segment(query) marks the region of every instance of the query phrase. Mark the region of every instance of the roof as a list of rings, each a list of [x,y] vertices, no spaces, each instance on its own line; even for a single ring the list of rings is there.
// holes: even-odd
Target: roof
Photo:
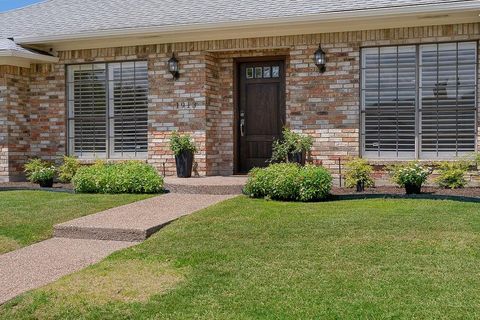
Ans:
[[[123,30],[159,27],[178,27],[241,22],[246,23],[264,20],[285,19],[336,13],[355,12],[370,12],[386,9],[391,10],[405,8],[414,9],[429,6],[439,6],[447,4],[459,6],[466,5],[480,5],[479,0],[320,0],[184,0],[48,0],[20,9],[0,13],[0,38],[26,38],[41,37],[52,38],[62,35],[71,35],[112,30]]]
[[[34,50],[25,48],[17,44],[13,41],[9,39],[0,39],[0,57],[10,56],[29,59],[34,60],[39,59],[37,60],[42,60],[48,58],[48,57],[52,58],[51,61],[55,61],[55,58],[44,53]]]
[[[0,64],[6,63],[7,60],[14,63],[16,65],[20,65],[25,66],[30,64],[30,62],[55,62],[59,60],[52,56],[33,50],[24,48],[17,44],[13,41],[9,39],[0,39]]]

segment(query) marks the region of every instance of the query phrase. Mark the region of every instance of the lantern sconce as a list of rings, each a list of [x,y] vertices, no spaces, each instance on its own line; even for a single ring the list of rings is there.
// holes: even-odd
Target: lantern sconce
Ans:
[[[315,64],[318,68],[320,73],[324,73],[326,70],[326,54],[322,49],[320,44],[319,47],[316,52],[315,50],[314,56],[314,60],[313,58]]]
[[[172,53],[172,57],[168,60],[167,67],[168,65],[168,70],[172,75],[175,81],[176,80],[179,78],[179,61],[176,59],[175,54],[176,53]]]

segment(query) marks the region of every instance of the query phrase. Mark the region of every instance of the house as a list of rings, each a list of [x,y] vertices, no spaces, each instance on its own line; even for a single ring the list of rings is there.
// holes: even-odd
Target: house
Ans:
[[[200,175],[228,175],[246,172],[254,166],[263,166],[270,155],[272,141],[280,136],[281,128],[287,126],[316,138],[310,159],[335,171],[339,159],[360,155],[378,164],[414,159],[424,160],[455,159],[478,149],[477,67],[480,32],[480,1],[476,0],[242,0],[176,0],[49,0],[0,15],[0,181],[22,180],[22,165],[29,157],[38,156],[48,159],[58,159],[65,154],[74,155],[87,162],[96,159],[144,159],[166,174],[173,174],[175,163],[168,146],[169,136],[174,130],[190,133],[199,147],[196,159]]]

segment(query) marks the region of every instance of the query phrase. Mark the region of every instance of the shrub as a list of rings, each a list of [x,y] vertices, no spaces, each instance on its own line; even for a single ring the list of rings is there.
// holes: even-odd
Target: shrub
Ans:
[[[438,165],[439,175],[438,179],[436,177],[436,182],[440,187],[445,188],[456,189],[466,187],[467,183],[465,176],[469,168],[469,164],[466,162],[460,161],[462,162],[443,162]]]
[[[277,164],[269,167],[267,170],[271,177],[269,180],[272,183],[269,190],[267,196],[273,199],[280,200],[290,201],[294,201],[298,199],[299,191],[299,180],[300,168],[298,164],[291,164],[283,163],[281,164]]]
[[[270,198],[275,200],[292,201],[312,201],[325,199],[330,192],[332,185],[332,178],[329,172],[322,167],[317,167],[309,165],[301,168],[298,164],[288,163],[281,163],[277,164],[272,164],[266,168],[260,169],[256,168],[251,171],[246,185],[243,192],[253,198]]]
[[[78,159],[74,157],[64,156],[63,160],[63,164],[60,166],[58,170],[59,174],[59,180],[64,183],[70,183],[81,165]]]
[[[192,140],[191,136],[187,135],[181,135],[177,133],[179,132],[173,132],[173,133],[170,139],[170,147],[176,156],[180,155],[182,152],[187,151],[194,153],[198,150],[197,149],[193,141]]]
[[[300,170],[300,187],[299,200],[304,202],[325,199],[330,193],[332,186],[332,176],[325,168],[308,165]]]
[[[31,159],[25,164],[24,169],[28,180],[33,183],[40,183],[45,182],[51,180],[55,177],[56,171],[55,166],[48,162],[44,161],[40,159]]]
[[[389,168],[390,173],[392,177],[393,182],[395,182],[398,186],[403,187],[407,185],[417,186],[420,187],[424,184],[431,172],[429,168],[422,166],[418,161],[414,161],[406,164],[395,165]]]
[[[355,188],[359,182],[363,182],[365,187],[374,187],[374,181],[371,176],[373,171],[372,165],[369,165],[367,161],[363,159],[358,158],[350,161],[346,164],[346,187],[351,188]]]
[[[293,155],[297,153],[308,153],[311,149],[313,145],[313,138],[309,136],[304,135],[294,132],[288,128],[284,128],[282,135],[282,139],[274,141],[273,146],[271,162],[289,162],[288,157],[289,155]]]
[[[91,166],[81,167],[72,180],[75,191],[81,193],[105,193],[109,194],[132,193],[138,194],[145,193],[158,193],[163,191],[164,180],[151,165],[136,161],[129,161],[125,162],[112,164],[107,164],[103,162],[98,162]]]

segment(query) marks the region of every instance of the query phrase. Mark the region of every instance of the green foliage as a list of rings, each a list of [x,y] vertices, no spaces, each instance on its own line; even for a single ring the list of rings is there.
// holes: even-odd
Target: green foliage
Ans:
[[[466,187],[467,183],[465,176],[469,168],[469,162],[459,161],[461,162],[443,162],[438,165],[439,175],[436,179],[436,183],[443,188],[456,189]]]
[[[326,169],[322,167],[317,167],[312,165],[308,165],[300,169],[300,190],[298,200],[305,202],[310,201],[314,201],[324,199],[329,195],[332,187],[332,176]]]
[[[51,180],[55,177],[56,170],[54,165],[46,161],[39,159],[31,159],[25,164],[24,168],[27,178],[30,182],[35,183],[45,182]]]
[[[72,181],[76,192],[83,193],[93,193],[116,194],[124,193],[141,194],[150,194],[162,192],[164,183],[163,179],[152,166],[138,161],[128,161],[114,164],[106,164],[103,162],[98,162],[91,166],[80,168]]]
[[[329,195],[332,185],[332,178],[329,172],[322,167],[309,166],[301,167],[297,164],[287,163],[278,163],[262,169],[256,168],[251,171],[246,185],[244,189],[245,194],[253,198],[270,198],[275,200],[292,201],[316,201],[325,199]]]
[[[70,183],[78,170],[81,166],[81,165],[78,159],[74,157],[64,156],[63,160],[63,164],[60,166],[58,170],[59,174],[59,180],[64,183]]]
[[[431,173],[430,169],[422,165],[417,161],[413,161],[405,164],[400,164],[392,166],[388,169],[392,177],[393,182],[397,184],[398,186],[403,187],[406,185],[422,186],[425,182]]]
[[[374,187],[374,181],[372,177],[373,168],[366,160],[359,158],[349,161],[346,165],[346,185],[348,188],[352,188],[356,187],[358,182],[363,182],[365,187]]]
[[[303,152],[308,153],[311,149],[313,145],[313,138],[310,136],[302,135],[298,133],[294,132],[288,128],[284,128],[282,135],[282,139],[274,141],[273,146],[271,162],[288,162],[288,155],[299,153]]]
[[[182,152],[187,151],[194,153],[198,150],[197,149],[190,135],[181,135],[177,133],[179,132],[173,132],[173,133],[170,139],[170,147],[176,156],[180,155]]]

